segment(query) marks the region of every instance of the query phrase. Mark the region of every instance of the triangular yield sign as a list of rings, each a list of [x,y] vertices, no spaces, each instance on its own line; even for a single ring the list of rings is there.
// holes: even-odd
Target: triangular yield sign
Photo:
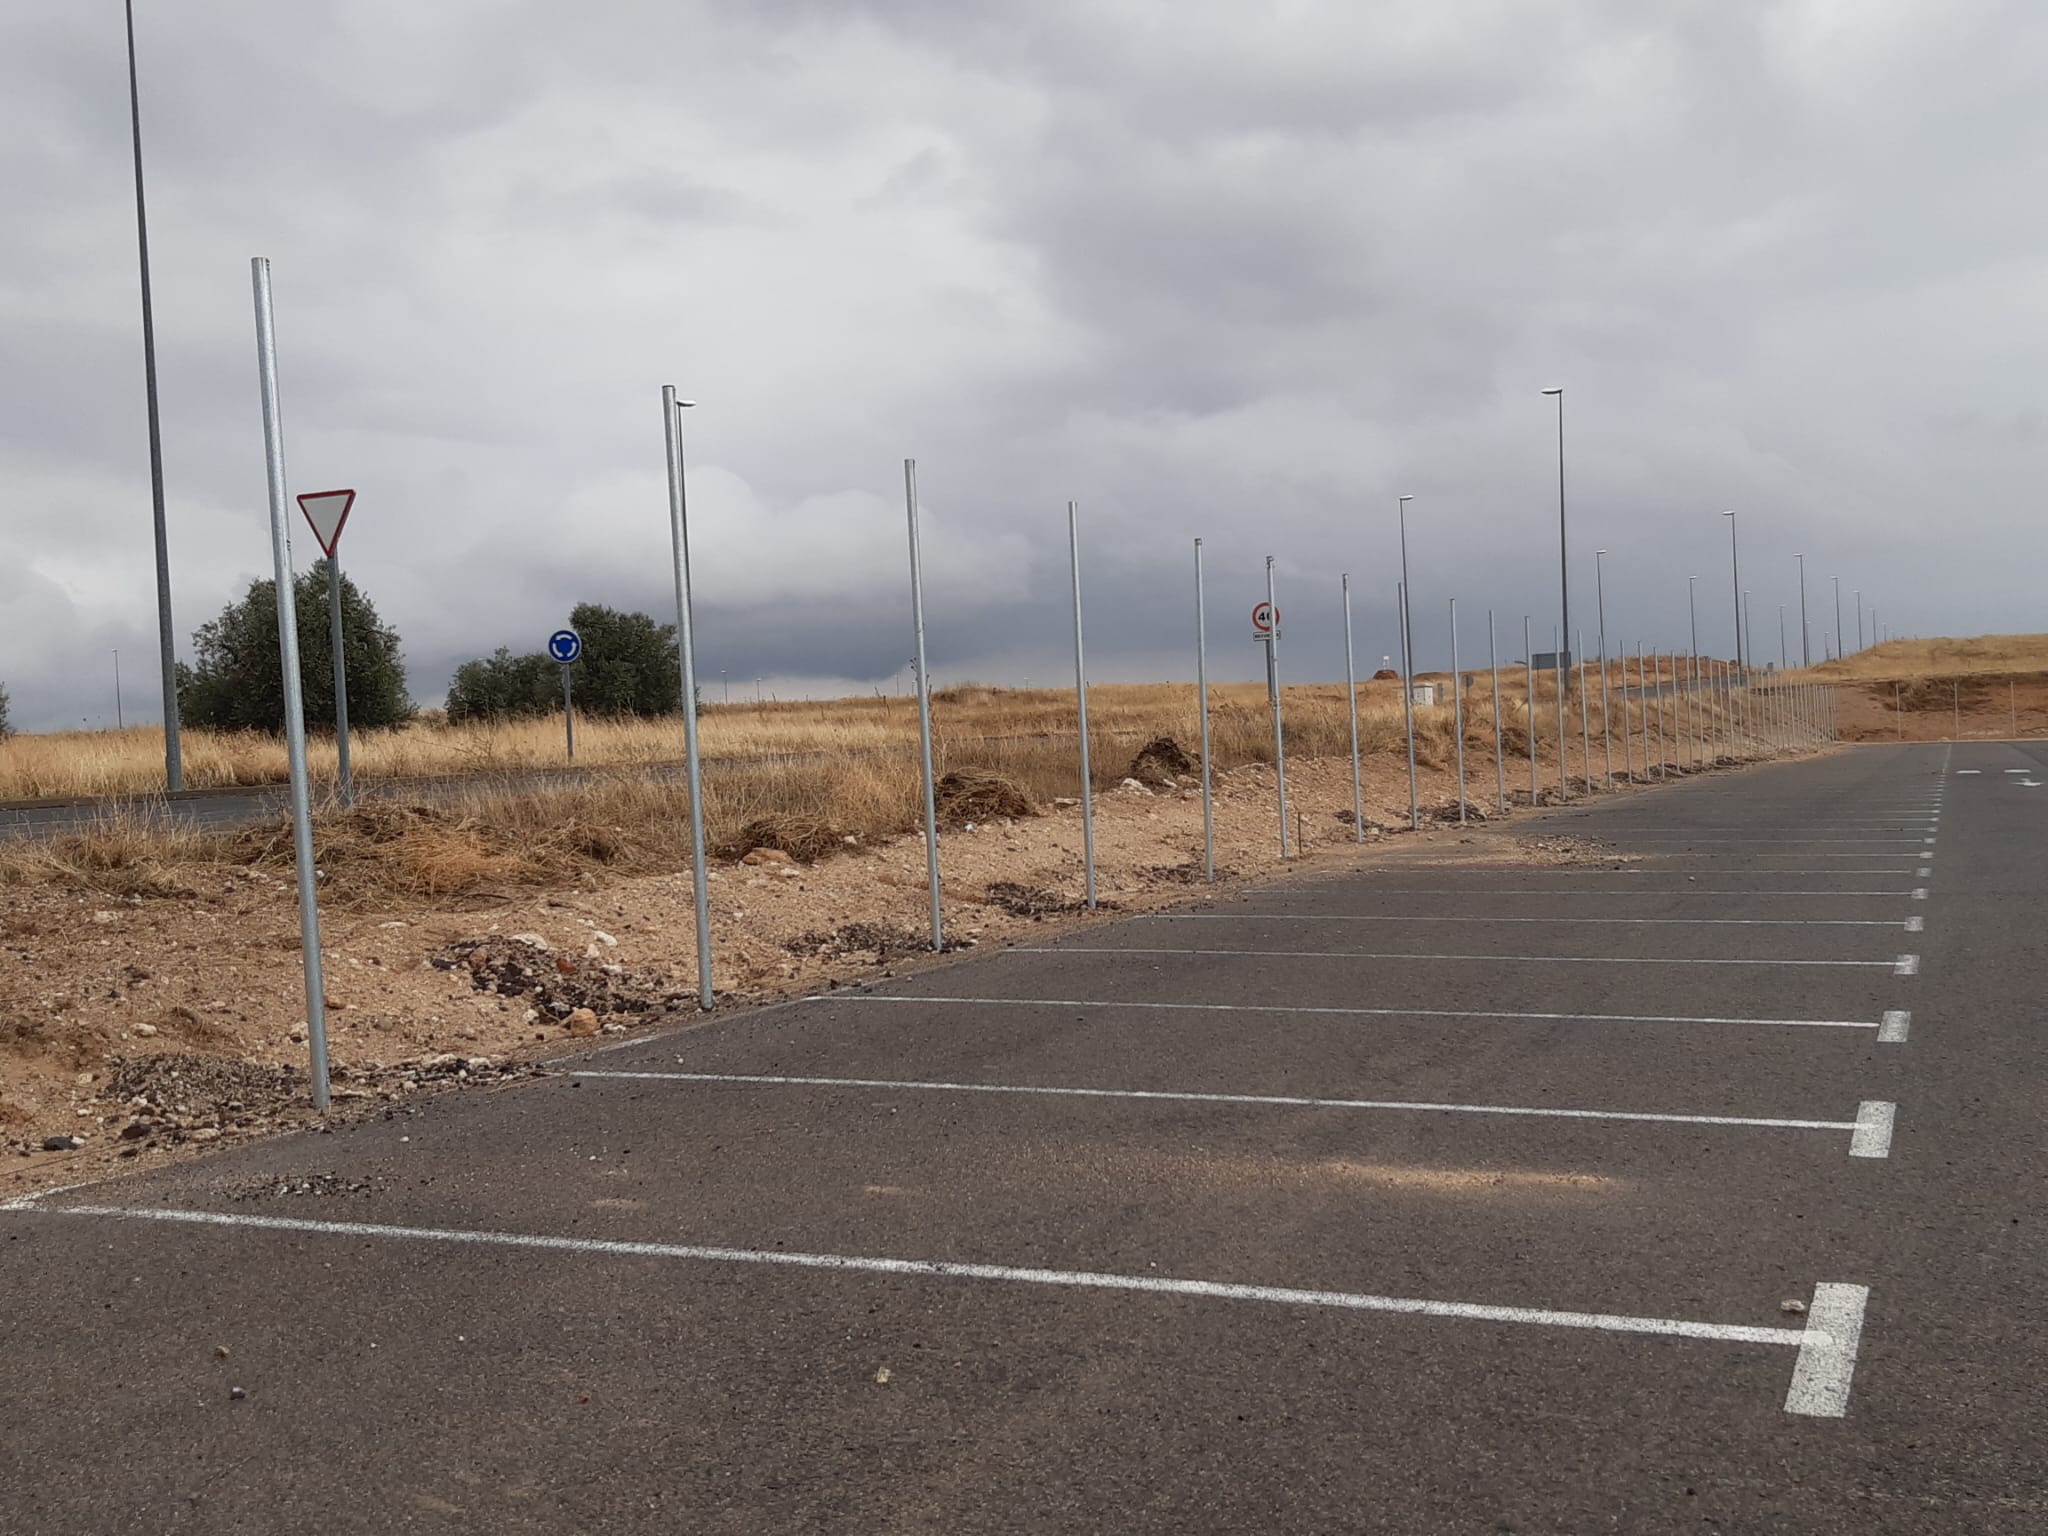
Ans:
[[[335,553],[339,538],[356,494],[352,488],[326,492],[303,494],[296,498],[323,551],[332,559]]]

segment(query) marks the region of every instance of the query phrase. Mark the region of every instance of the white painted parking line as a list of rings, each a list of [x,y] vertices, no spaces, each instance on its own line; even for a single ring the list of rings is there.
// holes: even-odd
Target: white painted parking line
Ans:
[[[1931,876],[1931,866],[1918,866],[1914,872],[1917,878],[1926,878]]]
[[[1909,1016],[1903,1012],[1885,1014],[1883,1020],[1812,1019],[1480,1010],[1453,1010],[1269,1004],[1180,1003],[1160,1001],[940,996],[843,991],[806,997],[805,1002],[888,1003],[928,1006],[1041,1008],[1306,1015],[1311,1016],[1522,1020],[1548,1022],[1602,1022],[1882,1030]]]
[[[1895,1044],[1905,1042],[1908,1037],[1911,1017],[1910,1010],[1886,1010],[1878,1030],[1877,1039],[1879,1043]]]
[[[191,1210],[105,1206],[36,1206],[13,1200],[0,1208],[57,1217],[152,1222],[337,1237],[546,1251],[573,1254],[1006,1283],[1408,1315],[1469,1322],[1527,1325],[1721,1342],[1789,1346],[1799,1350],[1784,1411],[1803,1415],[1841,1417],[1846,1411],[1867,1287],[1818,1283],[1804,1326],[1796,1328],[1727,1324],[1179,1278],[938,1260],[908,1259],[571,1237],[473,1229],[422,1227]]]
[[[1828,959],[1701,959],[1659,956],[1633,957],[1401,952],[1380,952],[1148,947],[1024,946],[1018,945],[998,953],[1025,954],[1182,956],[1398,961],[1566,964],[1667,965],[1686,966],[1883,968],[1906,975],[1897,968],[1912,956],[1870,960]]]
[[[1358,888],[1361,893],[1374,895],[1474,897],[1509,896],[1554,896],[1564,894],[1584,896],[1618,896],[1632,899],[1647,895],[1671,897],[1711,896],[1768,897],[1792,896],[1811,897],[1905,897],[1912,893],[1904,889],[1872,889],[1818,890],[1785,888],[1731,889],[1702,887],[1651,892],[1637,891],[1570,891],[1562,887],[1516,887],[1477,889],[1453,886],[1414,888],[1382,887],[1362,882]]]
[[[574,1078],[752,1086],[931,1092],[1069,1098],[1207,1103],[1229,1105],[1440,1113],[1754,1128],[1853,1131],[1851,1156],[1882,1157],[1886,1151],[1855,1151],[1856,1144],[1875,1145],[1874,1116],[1877,1110],[1886,1111],[1884,1144],[1888,1146],[1891,1104],[1861,1104],[1856,1120],[1848,1121],[1446,1103],[1205,1092],[1034,1085],[1002,1085],[961,1082],[666,1071],[595,1070],[569,1073]]]
[[[1896,1104],[1884,1101],[1865,1101],[1859,1107],[1855,1130],[1852,1136],[1849,1156],[1861,1158],[1882,1159],[1888,1157],[1896,1119]]]
[[[1917,954],[1907,953],[1898,956],[1894,968],[1894,974],[1905,976],[1918,975],[1920,958]]]
[[[1907,932],[1924,932],[1924,917],[1917,915],[1906,919],[1903,926]]]
[[[1784,1408],[1789,1413],[1834,1418],[1845,1417],[1868,1296],[1868,1287],[1825,1283],[1816,1286],[1806,1325],[1812,1340],[1802,1345]]]
[[[1969,776],[1980,775],[1983,770],[1975,769],[1963,769],[1954,771],[1960,776]]]
[[[1665,926],[1802,926],[1902,927],[1918,932],[1919,919],[1820,919],[1660,918],[1608,917],[1507,917],[1456,915],[1368,914],[1314,914],[1255,912],[1163,912],[1133,914],[1131,920],[1144,920],[1344,922],[1522,924]]]
[[[1929,890],[1925,887],[1917,887],[1911,893],[1912,899],[1923,901],[1927,899]]]

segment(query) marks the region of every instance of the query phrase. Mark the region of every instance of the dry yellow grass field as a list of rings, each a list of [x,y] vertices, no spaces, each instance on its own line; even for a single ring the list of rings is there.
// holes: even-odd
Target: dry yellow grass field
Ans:
[[[1959,676],[1996,676],[2048,672],[2048,633],[1890,641],[1814,667],[1808,675],[1823,681],[1902,681]]]

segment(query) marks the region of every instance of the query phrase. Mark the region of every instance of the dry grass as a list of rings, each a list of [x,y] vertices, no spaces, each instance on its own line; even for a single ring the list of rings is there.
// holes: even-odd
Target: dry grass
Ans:
[[[504,767],[539,767],[543,726],[459,731],[424,726],[386,734],[371,762],[496,762],[497,770],[468,776],[416,804],[389,796],[318,815],[314,839],[325,899],[340,906],[493,899],[516,890],[682,868],[689,858],[690,808],[680,776],[621,770],[543,783]],[[902,833],[922,824],[915,708],[897,698],[713,710],[706,718],[705,813],[709,845],[727,858],[765,844],[807,861]],[[89,829],[41,841],[0,841],[0,883],[53,882],[114,897],[169,895],[252,870],[288,876],[292,842],[285,822],[219,833],[164,825],[137,811],[111,811]],[[937,701],[936,771],[956,783],[952,821],[1016,814],[1078,791],[1077,740],[1070,730],[1072,694],[978,690]],[[1127,774],[1140,750],[1165,735],[1193,751],[1201,739],[1192,688],[1157,685],[1091,688],[1091,756],[1096,786],[1107,789]],[[1220,687],[1211,694],[1212,754],[1218,768],[1272,760],[1272,724],[1261,687]],[[1343,686],[1305,685],[1287,690],[1286,743],[1290,757],[1343,757],[1350,747]],[[615,765],[665,763],[681,746],[680,722],[601,725],[590,732]],[[1401,753],[1405,734],[1398,684],[1361,686],[1360,745],[1367,755]],[[1467,695],[1467,768],[1475,784],[1487,778],[1494,737],[1489,678]],[[1432,767],[1456,761],[1454,710],[1447,704],[1416,711],[1418,759]],[[1501,734],[1513,778],[1524,772],[1531,720],[1525,694],[1504,676]],[[1534,723],[1542,757],[1557,763],[1555,687],[1539,678]],[[1575,777],[1585,775],[1576,694],[1567,713],[1566,745]],[[1642,735],[1641,707],[1615,698],[1612,729]],[[1587,711],[1596,764],[1602,757],[1598,679]],[[262,764],[260,753],[239,762],[238,772]]]
[[[1808,675],[1823,681],[1906,681],[1923,678],[2048,672],[2048,634],[1982,636],[1962,639],[1940,638],[1891,641],[1812,668]]]

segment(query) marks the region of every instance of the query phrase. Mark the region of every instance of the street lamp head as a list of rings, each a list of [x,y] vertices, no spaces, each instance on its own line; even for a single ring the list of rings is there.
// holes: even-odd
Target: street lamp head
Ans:
[[[1416,498],[1412,495],[1401,495],[1397,496],[1397,503],[1404,504],[1410,500]]]
[[[1736,514],[1734,510],[1728,510],[1723,512],[1723,515],[1727,517],[1733,518]]]
[[[685,409],[692,408],[698,403],[693,400],[679,399],[675,402],[678,408]]]
[[[1541,392],[1544,396],[1561,396],[1564,392],[1562,387],[1544,388]]]
[[[1604,549],[1596,549],[1596,557],[1601,556],[1608,552]]]

